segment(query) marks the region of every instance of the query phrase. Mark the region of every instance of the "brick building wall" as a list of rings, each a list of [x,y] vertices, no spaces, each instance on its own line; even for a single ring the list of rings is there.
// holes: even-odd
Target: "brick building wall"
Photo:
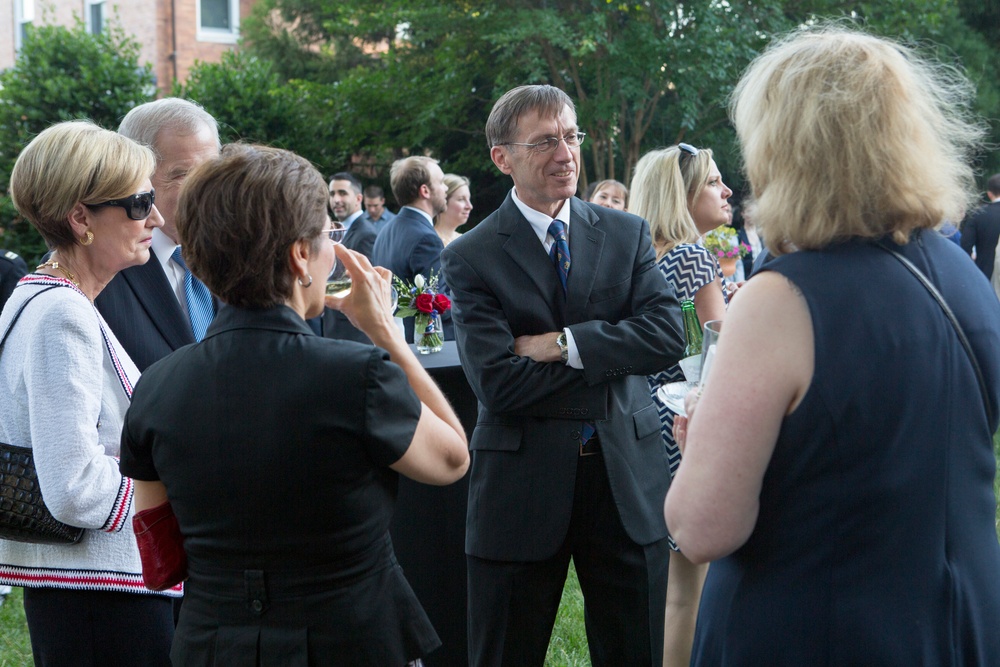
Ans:
[[[195,61],[218,62],[224,52],[235,47],[235,37],[215,35],[198,30],[198,0],[106,0],[105,5],[105,21],[119,25],[140,44],[140,63],[151,65],[162,94],[169,94],[175,79],[181,82],[185,81]],[[52,24],[72,26],[79,17],[84,17],[88,8],[86,0],[35,0],[34,24]],[[11,67],[15,61],[15,32],[18,28],[12,1],[0,0],[0,69]],[[255,0],[239,0],[239,22],[249,15]]]

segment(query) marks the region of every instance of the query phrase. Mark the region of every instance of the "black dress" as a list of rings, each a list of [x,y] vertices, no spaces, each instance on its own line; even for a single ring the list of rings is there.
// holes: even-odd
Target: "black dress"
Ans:
[[[995,501],[992,484],[996,466],[990,437],[998,424],[989,423],[972,367],[943,311],[917,279],[890,255],[868,243],[852,241],[814,252],[802,251],[776,258],[765,267],[785,275],[805,295],[816,340],[813,381],[799,406],[784,421],[761,488],[759,515],[752,535],[739,551],[711,564],[700,607],[692,666],[906,665],[1000,665],[1000,555],[994,521]],[[899,250],[935,283],[962,324],[983,370],[994,415],[1000,386],[1000,306],[987,281],[958,247],[935,232],[924,232]]]
[[[245,310],[224,306],[201,343],[184,347],[149,367],[137,384],[123,431],[122,471],[137,479],[163,481],[183,533],[190,567],[185,597],[171,655],[174,665],[401,665],[427,654],[440,642],[396,563],[388,530],[397,491],[397,474],[387,467],[401,457],[411,441],[421,409],[402,372],[379,348],[317,337],[291,309]]]

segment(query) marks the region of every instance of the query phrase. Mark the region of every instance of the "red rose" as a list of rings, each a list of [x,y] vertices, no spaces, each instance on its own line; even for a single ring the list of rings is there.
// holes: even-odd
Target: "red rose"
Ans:
[[[427,293],[422,293],[417,295],[414,301],[415,308],[420,312],[427,313],[433,312],[434,308],[434,296]]]
[[[451,303],[448,297],[442,294],[439,294],[434,297],[433,304],[434,309],[439,313],[443,313],[451,307]]]

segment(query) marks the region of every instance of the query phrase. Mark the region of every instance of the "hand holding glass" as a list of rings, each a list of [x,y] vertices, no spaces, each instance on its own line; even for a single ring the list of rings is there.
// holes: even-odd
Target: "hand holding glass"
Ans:
[[[701,365],[700,378],[699,382],[704,385],[714,359],[719,337],[721,330],[722,320],[711,320],[704,323],[704,328]]]
[[[333,296],[339,298],[344,298],[350,293],[351,285],[351,278],[341,260],[336,257],[335,262],[326,282],[326,295]],[[342,243],[347,231],[340,222],[332,222],[332,228],[326,231],[331,242],[335,245]]]

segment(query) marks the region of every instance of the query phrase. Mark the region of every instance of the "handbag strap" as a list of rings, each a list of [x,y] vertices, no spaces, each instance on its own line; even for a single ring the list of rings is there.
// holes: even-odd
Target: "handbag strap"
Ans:
[[[9,323],[7,328],[0,340],[0,353],[2,349],[14,325],[29,302],[36,297],[45,292],[58,286],[52,285],[38,291],[29,297],[21,304]]]
[[[29,274],[20,280],[18,285],[46,285],[47,287],[39,291],[24,301],[15,314],[8,328],[0,342],[0,352],[15,322],[29,301],[44,292],[55,287],[64,287],[72,289],[86,298],[85,294],[73,283],[65,279],[38,274]],[[127,397],[131,399],[133,388],[133,384],[116,352],[114,345],[96,307],[92,303],[105,345],[110,357],[120,384]]]
[[[937,302],[952,325],[958,337],[959,341],[966,353],[974,370],[990,427],[994,424],[994,417],[989,398],[989,394],[984,377],[976,356],[968,340],[960,323],[937,288],[933,285],[924,273],[919,270],[914,264],[899,252],[886,246],[881,242],[875,242],[877,246],[894,257],[915,276]]]

